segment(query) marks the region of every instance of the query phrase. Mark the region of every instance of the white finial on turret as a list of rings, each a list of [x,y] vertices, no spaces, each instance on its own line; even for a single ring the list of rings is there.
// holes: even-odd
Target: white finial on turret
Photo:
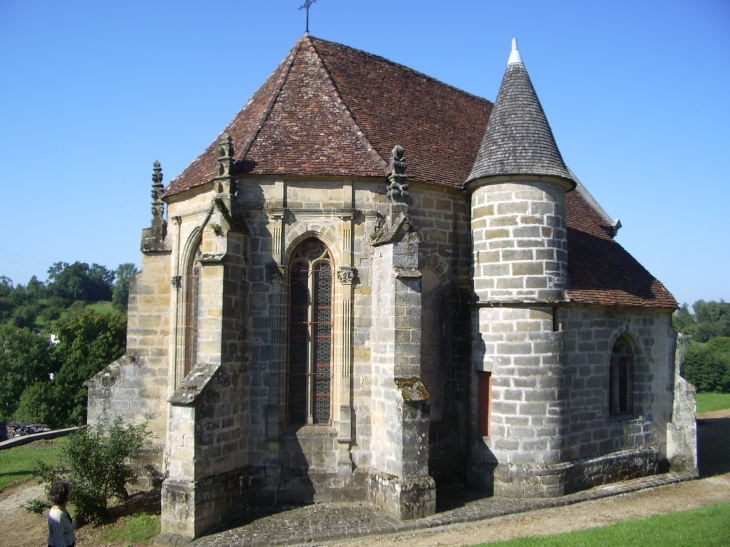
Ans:
[[[517,43],[517,39],[513,37],[512,42],[512,50],[508,61],[508,65],[511,64],[522,64],[522,60],[518,48]]]

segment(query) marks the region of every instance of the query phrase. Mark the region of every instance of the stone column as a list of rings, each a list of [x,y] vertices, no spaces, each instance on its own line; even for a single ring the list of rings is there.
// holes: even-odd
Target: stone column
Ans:
[[[368,480],[368,496],[374,504],[396,518],[409,519],[427,516],[435,512],[435,482],[428,474],[428,392],[420,378],[421,296],[421,275],[418,269],[418,237],[411,231],[404,204],[394,204],[385,225],[390,227],[375,244],[372,272],[373,315],[372,348],[372,473]]]

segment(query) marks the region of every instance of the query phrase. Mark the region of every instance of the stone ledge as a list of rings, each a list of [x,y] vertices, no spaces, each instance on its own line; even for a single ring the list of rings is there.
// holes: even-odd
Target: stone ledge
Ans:
[[[208,547],[228,545],[269,546],[311,544],[386,534],[409,532],[436,528],[448,525],[479,521],[497,517],[553,507],[567,506],[577,503],[671,484],[697,478],[696,474],[686,473],[668,473],[599,487],[556,498],[526,499],[490,498],[470,499],[455,509],[444,511],[423,519],[396,521],[365,503],[331,503],[297,507],[280,507],[278,513],[260,512],[244,526],[197,539],[192,545],[196,547]]]

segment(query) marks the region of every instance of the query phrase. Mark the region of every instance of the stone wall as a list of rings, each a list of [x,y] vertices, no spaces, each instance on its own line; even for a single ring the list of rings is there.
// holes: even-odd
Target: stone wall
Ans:
[[[146,422],[152,435],[150,448],[144,450],[142,461],[153,465],[159,473],[163,472],[163,454],[168,414],[166,400],[168,395],[169,347],[171,335],[170,318],[170,297],[172,288],[170,276],[170,254],[166,252],[145,253],[142,258],[142,270],[131,279],[128,310],[127,347],[125,355],[101,371],[88,382],[88,424],[96,424],[105,416],[111,421],[116,417],[121,417],[125,422],[134,423]]]
[[[677,346],[675,354],[674,387],[674,397],[671,423],[668,424],[667,439],[667,457],[673,469],[683,470],[698,473],[696,406],[696,388],[681,376],[684,362],[682,334],[677,337]]]
[[[386,214],[385,184],[375,184],[368,179],[307,181],[287,180],[266,177],[241,181],[238,198],[251,230],[250,299],[249,308],[251,361],[250,424],[267,424],[260,437],[249,437],[248,461],[250,466],[264,466],[267,470],[268,496],[282,499],[281,476],[301,471],[329,469],[333,473],[352,473],[353,467],[371,465],[372,307],[372,237],[379,219]],[[291,253],[306,237],[316,237],[325,243],[333,255],[336,268],[353,267],[356,273],[353,283],[335,283],[335,369],[332,429],[322,426],[287,432],[286,413],[286,324],[288,295],[284,272]],[[459,193],[426,186],[411,192],[409,215],[421,240],[416,267],[436,270],[447,288],[449,312],[454,321],[449,353],[441,371],[448,399],[444,401],[445,415],[438,425],[441,433],[432,437],[441,448],[438,463],[457,469],[463,465],[468,449],[465,441],[468,381],[468,332],[457,327],[467,308],[460,303],[469,299],[469,248],[458,242],[468,242],[468,205]],[[315,499],[329,495],[314,484],[296,488]],[[325,480],[328,485],[341,479],[333,475]]]
[[[575,308],[558,309],[559,322],[565,330],[565,358],[566,388],[569,401],[564,459],[572,460],[628,450],[654,448],[662,458],[666,458],[666,428],[670,421],[674,388],[674,332],[671,325],[671,312],[659,310]],[[633,386],[633,412],[628,415],[609,415],[609,364],[614,343],[622,334],[632,342],[635,355]]]
[[[531,302],[562,301],[567,276],[567,235],[565,215],[565,190],[559,184],[530,180],[486,184],[476,187],[471,195],[474,280],[474,291],[481,302]]]

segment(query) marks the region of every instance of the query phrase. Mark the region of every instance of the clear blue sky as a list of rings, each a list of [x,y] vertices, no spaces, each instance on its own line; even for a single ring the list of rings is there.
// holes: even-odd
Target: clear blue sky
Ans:
[[[624,224],[617,239],[682,301],[730,299],[730,6],[728,0],[452,1],[320,0],[311,8],[310,34],[380,55],[494,101],[507,61],[512,36],[516,38],[564,159],[609,214]],[[113,268],[124,262],[140,263],[140,230],[149,225],[152,161],[160,159],[167,184],[211,143],[304,33],[305,13],[297,9],[304,0],[106,1],[0,0],[0,234],[0,274],[24,284],[34,274],[43,280],[52,262],[94,262]]]

